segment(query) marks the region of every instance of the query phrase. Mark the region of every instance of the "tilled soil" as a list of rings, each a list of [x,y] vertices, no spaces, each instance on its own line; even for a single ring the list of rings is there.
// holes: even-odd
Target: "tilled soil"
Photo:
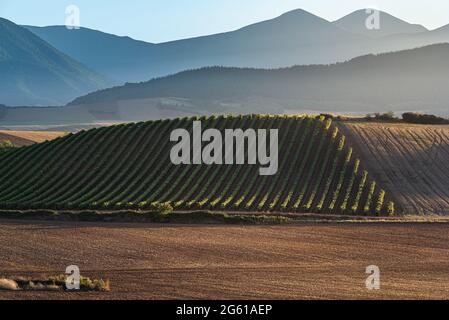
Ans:
[[[0,225],[0,278],[17,276],[36,277],[62,274],[68,265],[79,265],[82,275],[97,278],[110,278],[112,291],[105,293],[19,292],[0,292],[0,299],[391,299],[449,299],[449,235],[446,224],[386,224],[309,224],[289,226],[245,226],[175,225],[48,222],[26,222],[4,221]],[[367,290],[365,268],[370,265],[377,265],[381,271],[381,288],[377,291]]]
[[[422,125],[383,123],[353,123],[349,122],[341,125],[350,143],[354,148],[355,156],[360,157],[364,165],[382,187],[386,189],[390,196],[393,196],[399,210],[407,214],[438,214],[449,215],[449,125]]]

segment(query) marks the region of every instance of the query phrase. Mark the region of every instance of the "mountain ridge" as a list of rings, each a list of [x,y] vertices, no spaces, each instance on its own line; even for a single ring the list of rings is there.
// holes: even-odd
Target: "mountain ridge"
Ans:
[[[367,18],[373,13],[375,9],[370,9],[368,8],[355,11],[333,22],[337,26],[347,31],[352,33],[370,36],[375,38],[389,36],[397,34],[412,34],[429,31],[428,29],[421,25],[417,24],[411,24],[388,13],[383,11],[379,11],[379,19],[380,17],[379,25],[380,29],[375,29],[371,30],[366,27]]]
[[[2,103],[9,105],[37,104],[45,105],[66,103],[77,96],[106,87],[106,82],[94,72],[65,54],[59,51],[26,29],[21,27],[6,19],[0,18],[0,71],[0,85],[5,89],[2,95]]]
[[[449,44],[445,43],[396,52],[357,57],[346,62],[328,65],[297,66],[272,70],[263,69],[211,67],[187,71],[141,83],[130,84],[101,91],[74,100],[68,105],[77,105],[152,98],[173,97],[188,99],[214,101],[243,101],[252,97],[262,97],[281,100],[290,99],[297,101],[298,105],[307,106],[309,100],[319,105],[327,105],[327,101],[334,101],[334,106],[347,101],[353,103],[360,111],[371,112],[376,105],[386,109],[401,110],[409,104],[410,108],[427,107],[436,103],[448,104],[449,96],[444,89],[444,81],[449,73]],[[319,111],[325,111],[329,107],[320,107]]]
[[[364,54],[386,52],[411,48],[427,44],[435,40],[405,40],[393,41],[370,37],[346,31],[334,23],[301,9],[297,9],[285,13],[272,19],[262,21],[228,32],[158,43],[147,43],[129,38],[120,37],[88,29],[68,30],[64,27],[26,27],[48,42],[93,69],[115,80],[116,84],[146,81],[152,78],[164,76],[186,70],[215,65],[231,67],[278,68],[294,65],[323,64],[341,62]],[[116,44],[104,45],[104,37],[112,39]]]

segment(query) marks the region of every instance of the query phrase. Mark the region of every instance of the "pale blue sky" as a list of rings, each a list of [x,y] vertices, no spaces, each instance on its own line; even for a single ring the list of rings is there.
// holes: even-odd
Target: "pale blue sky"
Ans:
[[[410,22],[422,24],[431,29],[449,24],[449,0],[429,0],[425,1],[411,0],[125,0],[0,0],[0,16],[11,20],[19,24],[25,24],[42,26],[49,25],[63,25],[66,19],[65,10],[66,6],[73,4],[78,6],[81,11],[81,26],[87,27],[119,35],[127,35],[137,39],[153,42],[160,42],[233,30],[252,23],[272,18],[292,9],[302,8],[331,21],[337,19],[346,14],[361,8],[372,7],[388,12],[400,18]]]

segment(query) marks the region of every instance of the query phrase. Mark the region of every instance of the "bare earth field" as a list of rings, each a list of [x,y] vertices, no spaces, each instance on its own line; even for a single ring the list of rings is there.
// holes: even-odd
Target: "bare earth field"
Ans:
[[[111,293],[7,292],[0,292],[0,299],[232,299],[411,299],[449,299],[449,235],[447,224],[387,224],[309,224],[286,226],[248,226],[176,225],[2,221],[0,227],[0,277],[53,275],[63,273],[68,265],[76,264],[80,267],[83,276],[111,279]],[[381,291],[370,291],[365,288],[365,267],[376,264],[381,269]]]
[[[56,131],[10,131],[6,130],[4,131],[0,131],[0,142],[6,141],[10,141],[16,146],[20,147],[23,146],[27,146],[35,143],[39,143],[43,142],[47,140],[52,140],[58,137],[62,136],[66,134],[66,132]]]
[[[368,168],[369,171],[388,192],[393,195],[396,203],[405,214],[432,214],[449,215],[449,125],[413,125],[413,124],[350,122],[341,126],[356,154]]]

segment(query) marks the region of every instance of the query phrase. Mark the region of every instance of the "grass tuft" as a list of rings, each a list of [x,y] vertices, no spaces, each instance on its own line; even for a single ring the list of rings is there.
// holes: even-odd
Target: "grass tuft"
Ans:
[[[13,280],[7,279],[0,279],[0,291],[15,291],[19,289],[17,282]]]
[[[9,279],[0,279],[0,290],[17,291],[68,291],[66,288],[66,283],[67,275],[59,275],[57,276],[53,276],[46,279],[29,279],[25,278]],[[85,292],[93,291],[98,292],[105,292],[110,291],[110,284],[109,280],[97,279],[92,279],[85,277],[80,277],[80,291]]]

